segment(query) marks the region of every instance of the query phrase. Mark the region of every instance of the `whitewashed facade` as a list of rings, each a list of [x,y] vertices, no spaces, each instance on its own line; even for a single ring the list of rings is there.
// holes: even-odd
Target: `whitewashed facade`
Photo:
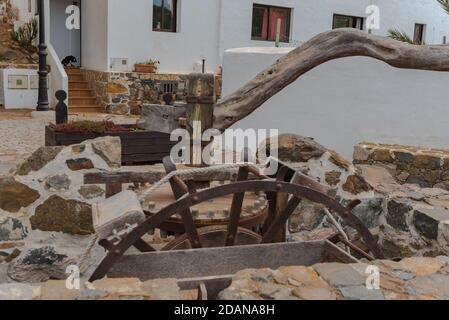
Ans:
[[[229,48],[256,46],[274,46],[273,41],[260,41],[252,40],[251,33],[254,4],[262,4],[282,7],[291,9],[290,42],[287,46],[295,46],[321,32],[332,29],[334,14],[362,17],[367,18],[366,8],[372,4],[380,8],[380,29],[373,30],[373,34],[386,35],[388,30],[394,28],[404,31],[413,36],[415,23],[424,24],[424,39],[427,44],[443,43],[445,37],[449,37],[449,16],[439,6],[436,0],[271,0],[177,0],[176,32],[167,32],[153,31],[153,0],[80,0],[81,10],[81,36],[70,36],[69,31],[61,31],[64,19],[51,17],[51,40],[55,43],[62,43],[62,39],[70,39],[72,52],[80,53],[82,67],[99,70],[109,70],[117,68],[116,61],[127,60],[127,65],[119,67],[131,70],[134,64],[151,58],[161,61],[160,72],[187,73],[198,69],[198,65],[205,59],[207,71],[215,71],[222,64],[223,54]],[[68,16],[60,8],[64,2],[71,5],[74,1],[58,0],[48,0],[50,4],[50,14]],[[67,48],[60,49],[54,44],[55,49],[60,56],[67,56]],[[70,32],[76,33],[77,29]]]

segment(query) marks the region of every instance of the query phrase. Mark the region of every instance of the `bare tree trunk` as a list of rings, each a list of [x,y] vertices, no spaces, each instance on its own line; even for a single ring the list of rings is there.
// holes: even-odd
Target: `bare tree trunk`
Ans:
[[[214,113],[214,129],[224,130],[253,112],[265,102],[304,74],[316,67],[328,61],[344,57],[359,56],[371,57],[385,62],[394,67],[406,69],[415,69],[439,71],[449,71],[449,46],[444,45],[430,46],[412,45],[387,38],[373,35],[354,29],[337,29],[320,34],[283,57],[267,69],[259,74],[251,81],[235,92],[225,97],[217,104]]]

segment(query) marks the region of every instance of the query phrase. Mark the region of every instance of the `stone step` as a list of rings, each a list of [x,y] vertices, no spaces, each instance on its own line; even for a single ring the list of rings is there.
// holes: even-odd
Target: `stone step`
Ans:
[[[89,96],[91,97],[70,97],[69,100],[69,105],[95,105],[97,102],[95,97]]]
[[[71,105],[68,110],[69,114],[86,113],[103,113],[103,111],[101,107],[97,105]]]
[[[72,75],[80,75],[81,73],[81,72],[80,68],[75,68],[67,67],[69,68],[65,68],[65,70],[67,74],[67,75],[71,76]]]
[[[86,81],[69,81],[69,91],[72,90],[85,89],[89,89],[88,82]]]
[[[69,96],[70,98],[75,97],[73,98],[80,97],[94,97],[89,89],[72,89],[70,90],[69,91]]]
[[[85,81],[84,76],[81,74],[69,74],[68,77],[69,77],[69,81]]]

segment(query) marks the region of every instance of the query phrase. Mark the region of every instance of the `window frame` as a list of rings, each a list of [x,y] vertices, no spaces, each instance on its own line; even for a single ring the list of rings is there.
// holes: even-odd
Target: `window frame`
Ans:
[[[424,44],[425,42],[425,36],[426,28],[426,24],[420,23],[415,23],[414,28],[414,32],[413,41],[416,43],[420,44]],[[421,40],[417,39],[417,29],[418,25],[421,29]]]
[[[277,41],[275,39],[271,40],[269,38],[269,30],[271,23],[271,15],[270,13],[271,9],[277,9],[288,10],[289,14],[287,27],[288,33],[286,36],[289,40],[284,40],[281,36],[280,42],[285,43],[290,43],[291,28],[292,24],[291,22],[292,20],[292,12],[293,12],[292,8],[286,7],[276,6],[263,4],[253,3],[252,13],[251,28],[251,40],[258,41],[264,41],[273,42]],[[254,10],[256,7],[259,8],[267,9],[268,11],[267,34],[266,38],[260,37],[254,37],[253,34],[253,26],[254,14]]]
[[[155,28],[154,25],[154,0],[153,1],[153,19],[152,23],[153,27],[152,30],[156,32],[163,32],[176,33],[177,31],[177,27],[178,23],[177,18],[178,20],[178,0],[167,0],[173,2],[173,25],[171,29],[159,28]],[[165,25],[164,24],[164,17],[163,10],[164,4],[166,0],[161,0],[161,26]]]
[[[361,28],[349,27],[350,28],[354,28],[354,29],[363,31],[364,29],[365,19],[364,17],[348,15],[346,14],[342,14],[334,13],[333,16],[332,26],[332,30],[338,29],[336,26],[335,28],[336,20],[338,17],[342,17],[356,19],[360,19],[361,21]]]

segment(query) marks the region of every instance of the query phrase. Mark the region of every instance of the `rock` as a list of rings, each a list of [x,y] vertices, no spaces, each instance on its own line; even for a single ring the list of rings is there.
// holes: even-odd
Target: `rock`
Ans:
[[[92,218],[92,210],[91,205],[74,200],[67,200],[56,195],[53,195],[42,204],[36,208],[35,215],[30,219],[33,230],[37,229],[43,231],[47,231],[62,232],[74,235],[86,235],[94,233]]]
[[[321,278],[313,268],[300,266],[292,266],[288,267],[283,267],[279,268],[279,271],[288,277],[289,280],[293,279],[297,282],[299,287],[309,287],[326,289],[330,289],[329,285]]]
[[[369,160],[370,156],[372,150],[364,147],[365,146],[360,145],[356,145],[354,148],[353,158],[355,163],[361,163],[365,162]]]
[[[412,164],[415,167],[420,169],[437,170],[441,168],[441,159],[438,157],[430,155],[422,154],[417,154],[419,155],[415,155]]]
[[[420,209],[414,211],[413,220],[414,225],[416,229],[420,232],[420,234],[429,239],[436,240],[438,239],[438,231],[440,222],[449,221],[449,210],[439,209]]]
[[[0,177],[0,209],[13,213],[19,212],[21,208],[24,208],[35,202],[40,196],[39,192],[21,183],[16,181],[13,177]]]
[[[345,184],[342,186],[343,190],[355,195],[357,195],[363,192],[367,192],[372,190],[371,186],[370,186],[362,176],[356,175],[353,175],[349,176]]]
[[[90,159],[84,158],[80,158],[76,159],[70,159],[66,161],[66,163],[69,169],[73,171],[87,170],[94,169],[95,167],[93,163]]]
[[[449,256],[440,256],[436,258],[438,259],[444,263],[448,266],[449,266]]]
[[[449,180],[448,180],[441,182],[434,185],[434,188],[439,188],[445,190],[449,190]]]
[[[16,259],[16,258],[20,256],[21,252],[20,250],[16,249],[14,249],[12,253],[7,256],[4,261],[4,262],[9,263]]]
[[[111,168],[119,168],[122,162],[121,157],[121,141],[119,137],[104,137],[93,140],[87,141],[84,143],[90,143],[95,153],[99,155]]]
[[[412,153],[405,151],[393,151],[394,156],[399,166],[404,167],[408,166],[409,165],[413,162],[414,157]]]
[[[342,174],[341,172],[337,171],[330,171],[332,172],[327,172],[325,173],[325,177],[326,183],[330,185],[330,186],[334,186],[338,185],[341,181],[340,178]]]
[[[268,300],[291,300],[298,299],[293,296],[292,295],[292,289],[288,287],[279,285],[272,283],[266,283],[262,284],[261,288],[258,293],[261,298]]]
[[[50,190],[54,190],[59,191],[66,190],[70,189],[71,181],[68,175],[64,174],[61,175],[58,175],[52,176],[47,179],[45,183],[46,188]]]
[[[406,286],[406,290],[408,294],[416,296],[428,296],[430,295],[438,299],[449,299],[449,278],[447,275],[437,274],[432,274],[425,276],[420,276],[407,282]]]
[[[28,174],[33,171],[38,171],[44,167],[50,162],[55,159],[58,154],[62,151],[64,147],[57,146],[59,147],[41,147],[36,151],[23,163],[19,167],[16,172],[17,175],[23,176]]]
[[[80,295],[80,292],[82,283],[80,281],[80,290],[76,289],[68,289],[66,285],[66,281],[62,280],[49,280],[41,285],[40,295],[38,300],[61,301],[68,301],[77,299]]]
[[[305,230],[310,231],[315,229],[322,223],[325,216],[322,206],[316,204],[306,200],[303,200],[298,206],[294,212],[290,219],[291,228],[294,230],[301,231]]]
[[[347,286],[349,287],[344,287],[339,289],[343,296],[345,300],[385,300],[385,298],[381,290],[370,290],[365,287],[367,286]]]
[[[364,224],[367,228],[371,229],[379,226],[379,221],[380,217],[383,212],[383,208],[384,198],[366,198],[360,199],[361,203],[352,210],[353,214],[359,218]],[[350,203],[345,203],[346,205]]]
[[[386,219],[389,225],[396,229],[396,230],[400,230],[406,232],[410,231],[407,223],[407,219],[409,214],[413,209],[411,203],[405,199],[393,199],[388,201],[387,208]]]
[[[424,276],[432,274],[437,272],[445,266],[445,263],[438,259],[433,258],[419,257],[414,257],[412,258],[407,258],[402,260],[399,264],[403,269],[412,273],[418,276]]]
[[[85,151],[86,147],[87,146],[82,144],[80,145],[73,145],[71,148],[73,153],[75,154],[79,154]]]
[[[130,112],[130,106],[126,104],[119,104],[115,105],[109,105],[108,108],[109,113],[111,113],[117,115],[128,115]]]
[[[78,191],[81,196],[86,199],[92,199],[96,198],[101,197],[105,194],[105,192],[101,187],[94,185],[89,185],[87,186],[81,186],[79,190]]]
[[[9,301],[26,300],[33,300],[38,292],[37,287],[32,285],[26,284],[12,283],[7,284],[0,284],[0,301],[11,300]]]
[[[328,263],[326,264],[318,264],[313,266],[313,268],[319,275],[322,278],[332,286],[337,288],[351,286],[365,286],[366,280],[360,273],[355,270],[352,266],[338,263]]]
[[[53,279],[63,280],[67,278],[66,269],[69,265],[76,265],[76,261],[68,257],[67,255],[58,253],[54,247],[47,246],[45,247],[35,249],[31,249],[21,254],[21,256],[10,264],[8,268],[8,276],[12,279],[19,282],[38,283],[47,281]]]
[[[105,279],[98,280],[92,283],[93,288],[106,292],[110,294],[124,293],[141,292],[142,290],[142,284],[140,280],[136,278],[103,278]]]
[[[375,149],[371,155],[372,160],[380,162],[385,162],[392,163],[394,160],[390,152],[390,150],[386,149]]]
[[[292,294],[302,300],[322,301],[325,300],[337,300],[338,298],[337,294],[333,291],[329,289],[320,288],[304,287],[299,287],[301,288],[297,288],[293,289]]]
[[[178,119],[186,117],[186,108],[182,107],[167,106],[159,105],[147,104],[143,104],[141,111],[142,115],[138,121],[137,124],[138,127],[145,130],[161,132],[171,134],[175,130],[179,128]]]
[[[24,239],[27,237],[28,231],[21,221],[17,219],[9,217],[0,217],[0,241],[19,241]]]
[[[307,162],[312,159],[320,158],[328,150],[316,142],[312,139],[293,134],[283,134],[276,137],[274,137],[264,141],[258,151],[259,154],[270,156],[269,152],[272,144],[275,144],[273,139],[277,139],[278,142],[277,147],[277,156],[281,161],[290,162]]]
[[[348,171],[351,166],[351,163],[336,152],[332,150],[329,150],[330,154],[329,161],[338,167]]]
[[[449,255],[449,221],[444,221],[440,223],[438,234],[439,232],[438,241],[439,245],[442,247],[445,254]]]
[[[106,291],[95,289],[88,289],[83,291],[82,291],[80,295],[75,299],[78,300],[96,300],[105,298],[109,295],[108,294]]]
[[[181,300],[181,295],[179,286],[176,279],[157,279],[155,280],[150,280],[142,283],[141,287],[143,291],[149,294],[152,300]]]

